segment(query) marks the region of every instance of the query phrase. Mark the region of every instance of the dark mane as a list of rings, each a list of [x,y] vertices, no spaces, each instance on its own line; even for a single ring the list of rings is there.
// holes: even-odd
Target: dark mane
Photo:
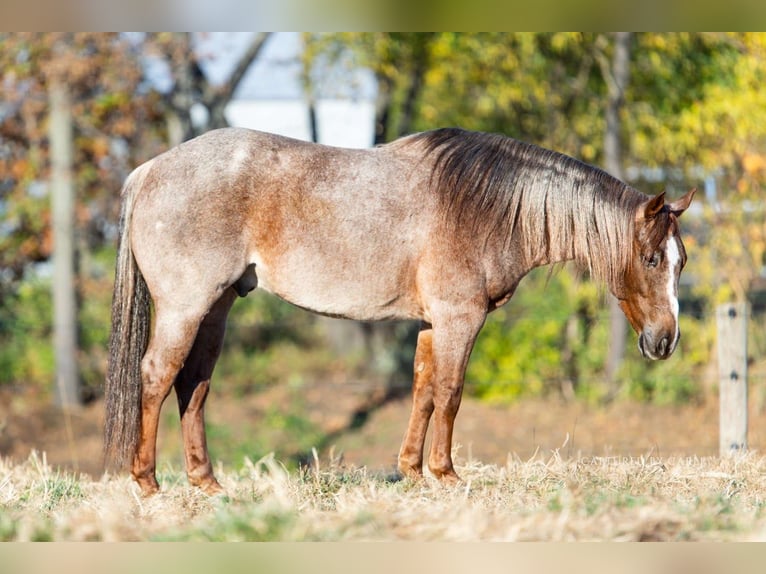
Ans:
[[[442,211],[447,220],[485,237],[499,232],[507,242],[523,235],[528,261],[536,262],[569,252],[595,276],[613,285],[631,257],[635,211],[647,197],[602,170],[560,153],[515,140],[506,136],[447,128],[419,134],[408,138],[425,146],[427,155],[436,155],[430,184],[442,200]]]

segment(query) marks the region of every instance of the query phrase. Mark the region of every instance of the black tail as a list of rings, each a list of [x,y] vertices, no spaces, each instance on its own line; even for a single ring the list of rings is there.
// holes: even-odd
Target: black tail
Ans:
[[[108,370],[105,386],[105,421],[104,450],[105,460],[121,466],[133,458],[139,438],[141,409],[141,361],[148,345],[150,320],[150,297],[145,281],[133,257],[130,236],[130,225],[135,197],[142,184],[148,164],[144,164],[133,172],[127,179],[122,192],[123,201],[120,222],[120,239],[117,258],[112,304]]]

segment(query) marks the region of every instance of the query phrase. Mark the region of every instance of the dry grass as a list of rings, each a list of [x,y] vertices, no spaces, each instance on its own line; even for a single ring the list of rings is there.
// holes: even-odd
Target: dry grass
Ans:
[[[255,463],[246,460],[240,471],[217,470],[229,496],[209,498],[187,485],[181,470],[166,469],[159,473],[163,493],[148,499],[141,498],[128,476],[105,476],[98,480],[58,472],[46,463],[44,455],[33,454],[22,465],[0,459],[0,540],[280,540],[284,541],[327,540],[513,541],[760,540],[766,538],[766,458],[753,453],[729,461],[712,458],[598,458],[565,460],[555,453],[547,459],[511,460],[502,468],[463,461],[457,468],[466,482],[458,487],[444,487],[432,480],[399,482],[320,459],[312,469],[289,473],[270,456]]]

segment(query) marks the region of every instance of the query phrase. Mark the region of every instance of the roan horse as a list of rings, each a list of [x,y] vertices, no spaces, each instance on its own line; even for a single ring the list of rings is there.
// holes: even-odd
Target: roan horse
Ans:
[[[650,198],[596,168],[569,157],[500,135],[445,129],[416,134],[373,149],[353,150],[329,147],[243,129],[224,128],[193,139],[141,165],[127,178],[122,194],[121,235],[113,300],[109,366],[106,384],[105,452],[109,461],[132,461],[132,475],[145,495],[155,492],[156,436],[161,405],[174,386],[178,398],[188,480],[210,494],[221,491],[208,456],[203,410],[213,369],[221,349],[227,315],[234,300],[259,286],[295,305],[322,314],[359,320],[416,319],[422,321],[415,355],[412,411],[399,455],[398,468],[406,477],[422,477],[425,433],[433,417],[433,436],[427,465],[434,476],[446,482],[458,481],[451,457],[453,426],[460,403],[468,357],[488,313],[508,301],[522,278],[534,267],[572,259],[609,287],[638,335],[640,353],[651,360],[669,358],[679,341],[677,285],[686,257],[677,218],[690,205],[695,189],[669,204],[663,193]]]

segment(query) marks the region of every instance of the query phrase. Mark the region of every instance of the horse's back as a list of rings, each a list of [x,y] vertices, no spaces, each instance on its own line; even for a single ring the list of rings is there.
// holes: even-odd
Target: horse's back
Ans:
[[[250,264],[254,264],[258,285],[296,304],[322,313],[368,319],[417,315],[418,304],[413,298],[416,260],[429,220],[424,171],[414,156],[389,148],[357,150],[330,147],[240,128],[227,128],[207,133],[156,157],[144,179],[144,189],[136,205],[134,225],[143,242],[135,251],[137,258],[167,269],[167,262],[157,263],[158,250],[172,255],[174,271],[196,276],[211,276],[218,282],[236,281]]]

